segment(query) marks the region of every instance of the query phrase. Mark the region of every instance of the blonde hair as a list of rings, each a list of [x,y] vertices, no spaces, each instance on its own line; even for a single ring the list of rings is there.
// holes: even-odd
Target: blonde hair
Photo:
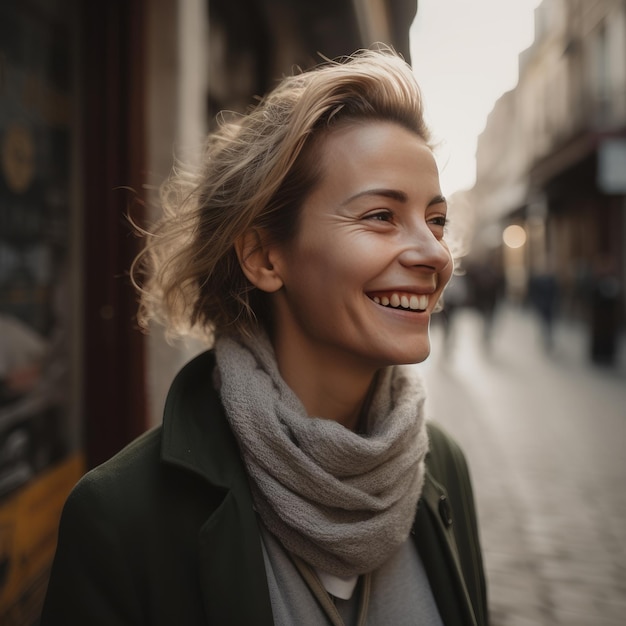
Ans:
[[[289,240],[296,232],[301,204],[319,180],[321,171],[315,145],[336,126],[366,120],[383,120],[398,123],[429,142],[430,136],[424,121],[421,94],[413,73],[408,64],[389,47],[360,51],[348,57],[323,63],[311,70],[287,77],[249,113],[231,121],[218,117],[218,129],[208,137],[200,167],[194,173],[176,167],[161,189],[162,217],[149,232],[145,231],[146,245],[133,264],[131,274],[140,293],[139,323],[146,328],[151,318],[165,325],[170,335],[199,334],[210,339],[215,332],[251,333],[258,324],[267,325],[271,319],[264,294],[254,288],[242,272],[235,249],[235,243],[248,229],[257,228],[279,243]]]

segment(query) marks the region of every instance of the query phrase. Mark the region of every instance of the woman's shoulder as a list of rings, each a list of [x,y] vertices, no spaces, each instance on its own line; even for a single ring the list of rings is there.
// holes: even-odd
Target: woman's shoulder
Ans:
[[[427,424],[429,439],[429,450],[426,460],[427,477],[431,484],[437,484],[435,492],[439,494],[439,505],[445,493],[445,519],[450,520],[446,525],[452,536],[457,561],[463,573],[463,578],[472,602],[474,612],[478,624],[488,624],[488,616],[486,587],[478,527],[478,522],[469,467],[464,453],[458,442],[440,424],[430,421]],[[441,507],[438,514],[444,516]]]
[[[461,526],[469,524],[474,525],[476,516],[472,480],[469,466],[462,448],[452,435],[447,432],[441,425],[429,421],[427,425],[429,438],[429,451],[426,457],[426,475],[431,484],[435,484],[438,490],[445,494],[449,503],[456,515],[467,518]]]
[[[453,476],[469,479],[469,472],[465,455],[460,445],[451,434],[446,431],[444,427],[437,423],[429,420],[427,423],[427,429],[429,441],[429,450],[426,460],[427,469],[432,474],[434,478],[440,482],[449,482],[445,479]]]
[[[112,457],[89,471],[80,479],[73,489],[68,499],[68,507],[79,506],[88,503],[92,506],[95,500],[105,500],[112,506],[117,505],[121,511],[138,498],[136,494],[145,493],[150,483],[154,480],[154,476],[158,469],[160,455],[161,427],[158,426],[142,434]]]

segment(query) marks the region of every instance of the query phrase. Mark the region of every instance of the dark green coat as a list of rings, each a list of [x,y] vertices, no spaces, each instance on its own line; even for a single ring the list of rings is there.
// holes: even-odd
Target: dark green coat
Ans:
[[[258,526],[243,465],[218,396],[211,384],[214,355],[208,351],[187,365],[173,383],[166,405],[163,426],[146,433],[109,461],[84,476],[69,497],[62,516],[58,544],[42,618],[41,626],[215,626],[240,625],[271,626],[273,622]],[[431,448],[424,490],[417,509],[413,533],[445,625],[487,625],[486,594],[473,499],[465,461],[458,447],[439,429],[430,425]]]

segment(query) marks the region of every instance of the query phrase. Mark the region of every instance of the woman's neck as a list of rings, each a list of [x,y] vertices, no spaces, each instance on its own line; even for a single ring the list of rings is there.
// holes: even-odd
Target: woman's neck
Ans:
[[[297,356],[293,350],[282,350],[276,345],[276,357],[281,375],[301,401],[308,415],[333,420],[354,431],[358,429],[361,418],[376,372],[357,367],[348,367],[322,355],[317,359],[310,357],[305,359]]]

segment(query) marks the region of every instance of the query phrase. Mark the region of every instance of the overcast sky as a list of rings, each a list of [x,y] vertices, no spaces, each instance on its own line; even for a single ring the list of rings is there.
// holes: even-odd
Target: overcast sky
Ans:
[[[418,14],[411,30],[411,57],[413,66],[424,95],[427,119],[437,140],[442,142],[437,152],[441,173],[442,190],[447,196],[458,190],[472,187],[475,179],[475,153],[477,137],[484,128],[487,116],[497,99],[516,85],[518,72],[518,54],[532,43],[534,32],[534,9],[542,0],[419,0]]]

